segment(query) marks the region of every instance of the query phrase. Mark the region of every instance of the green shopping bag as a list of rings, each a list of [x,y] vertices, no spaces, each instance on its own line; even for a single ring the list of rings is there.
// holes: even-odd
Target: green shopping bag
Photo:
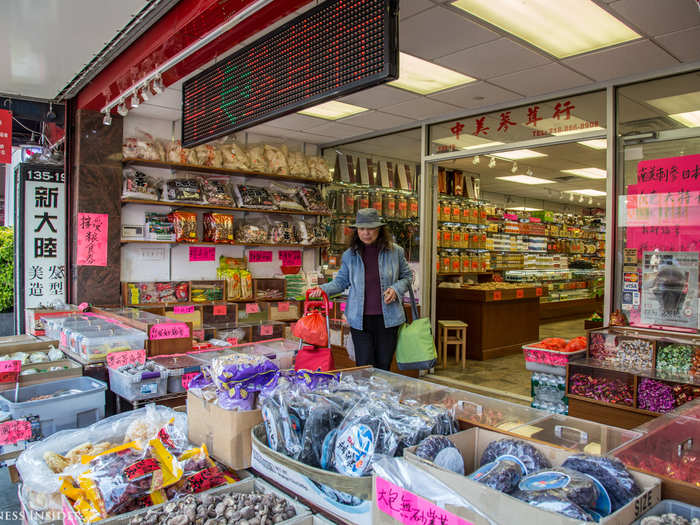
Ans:
[[[397,367],[401,370],[427,370],[433,368],[437,361],[437,354],[432,332],[431,321],[429,317],[418,318],[417,306],[411,285],[409,287],[409,293],[411,301],[411,309],[413,322],[403,324],[399,329],[396,355]]]

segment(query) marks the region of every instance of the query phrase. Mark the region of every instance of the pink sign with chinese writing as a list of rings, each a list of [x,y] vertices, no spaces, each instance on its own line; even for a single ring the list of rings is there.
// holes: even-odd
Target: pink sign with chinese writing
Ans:
[[[109,368],[116,369],[122,366],[134,363],[145,364],[146,354],[144,349],[139,350],[134,350],[119,352],[115,352],[111,353],[106,356],[106,361]]]
[[[77,265],[81,266],[101,266],[103,267],[107,265],[108,230],[108,214],[78,213],[77,222]]]
[[[273,255],[272,251],[264,250],[250,250],[248,256],[249,262],[253,263],[268,262],[272,262],[272,255]]]
[[[182,338],[186,338],[190,337],[190,331],[188,325],[184,323],[161,323],[151,326],[149,333],[149,340],[156,340],[171,339]]]
[[[424,523],[434,523],[444,525],[473,525],[473,523],[455,515],[421,497],[414,494],[380,477],[376,477],[376,503],[380,511],[390,516],[403,524]]]
[[[301,251],[295,250],[280,250],[278,256],[284,266],[300,266],[302,263],[302,255]]]
[[[195,246],[191,246],[189,249],[189,262],[198,262],[215,261],[215,247]]]
[[[0,424],[0,445],[5,445],[14,444],[22,440],[26,440],[30,439],[32,435],[31,424],[28,420],[12,420]]]

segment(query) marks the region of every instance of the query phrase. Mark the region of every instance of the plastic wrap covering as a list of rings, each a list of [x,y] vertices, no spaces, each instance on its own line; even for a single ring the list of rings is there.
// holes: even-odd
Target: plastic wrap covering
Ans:
[[[517,457],[509,455],[504,455],[498,457],[493,461],[482,466],[469,476],[469,478],[501,492],[510,493],[517,488],[519,482],[527,473],[525,466]]]
[[[250,410],[254,408],[256,403],[255,393],[265,391],[276,386],[279,373],[279,368],[266,357],[257,355],[234,354],[214,359],[211,366],[211,375],[217,389],[219,406],[228,410]]]
[[[596,456],[591,456],[583,454],[578,454],[569,457],[562,466],[588,475],[599,481],[608,493],[610,498],[613,512],[619,509],[642,492],[623,464],[618,459]]]
[[[249,171],[249,160],[248,155],[244,148],[241,145],[234,141],[235,142],[224,142],[220,145],[220,149],[222,156],[222,165],[224,168],[238,170]]]
[[[560,467],[556,467],[528,475],[522,479],[518,485],[519,493],[536,492],[545,492],[560,497],[565,498],[583,508],[595,508],[600,495],[595,482],[591,477],[569,469]],[[523,497],[517,496],[521,499],[527,499],[528,496]]]
[[[442,435],[431,435],[424,439],[418,446],[415,451],[416,456],[432,462],[442,468],[464,475],[464,461],[459,451],[450,439]]]
[[[563,497],[545,492],[527,492],[517,491],[513,495],[517,498],[531,505],[546,511],[558,513],[574,519],[590,522],[595,521],[592,515],[587,512],[579,506]]]
[[[527,470],[526,474],[533,473],[537,471],[551,466],[549,460],[537,449],[523,441],[512,439],[504,439],[492,442],[487,447],[482,456],[480,465],[483,466],[494,461],[500,456],[509,455],[518,459],[524,466]]]

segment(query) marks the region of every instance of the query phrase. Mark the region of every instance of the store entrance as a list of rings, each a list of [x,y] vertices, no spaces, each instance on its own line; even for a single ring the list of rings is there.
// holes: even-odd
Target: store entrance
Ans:
[[[602,322],[604,285],[606,192],[606,146],[604,138],[525,149],[504,151],[440,162],[436,165],[438,181],[436,244],[436,328],[441,320],[460,320],[467,323],[467,367],[457,365],[453,356],[437,372],[437,377],[468,384],[473,389],[529,400],[531,393],[531,369],[526,368],[521,346],[551,337],[568,340],[585,334],[585,329]]]

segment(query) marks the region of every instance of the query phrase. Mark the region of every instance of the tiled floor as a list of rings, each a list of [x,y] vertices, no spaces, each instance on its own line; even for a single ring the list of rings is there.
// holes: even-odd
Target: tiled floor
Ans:
[[[529,403],[531,373],[525,369],[525,363],[522,352],[504,357],[482,361],[469,360],[464,370],[452,360],[447,368],[437,368],[434,376],[426,376],[426,379],[431,378],[437,382],[442,382],[451,386],[464,388],[500,398]],[[581,335],[585,335],[584,327],[584,318],[550,323],[540,325],[540,338],[557,337],[568,339]]]

